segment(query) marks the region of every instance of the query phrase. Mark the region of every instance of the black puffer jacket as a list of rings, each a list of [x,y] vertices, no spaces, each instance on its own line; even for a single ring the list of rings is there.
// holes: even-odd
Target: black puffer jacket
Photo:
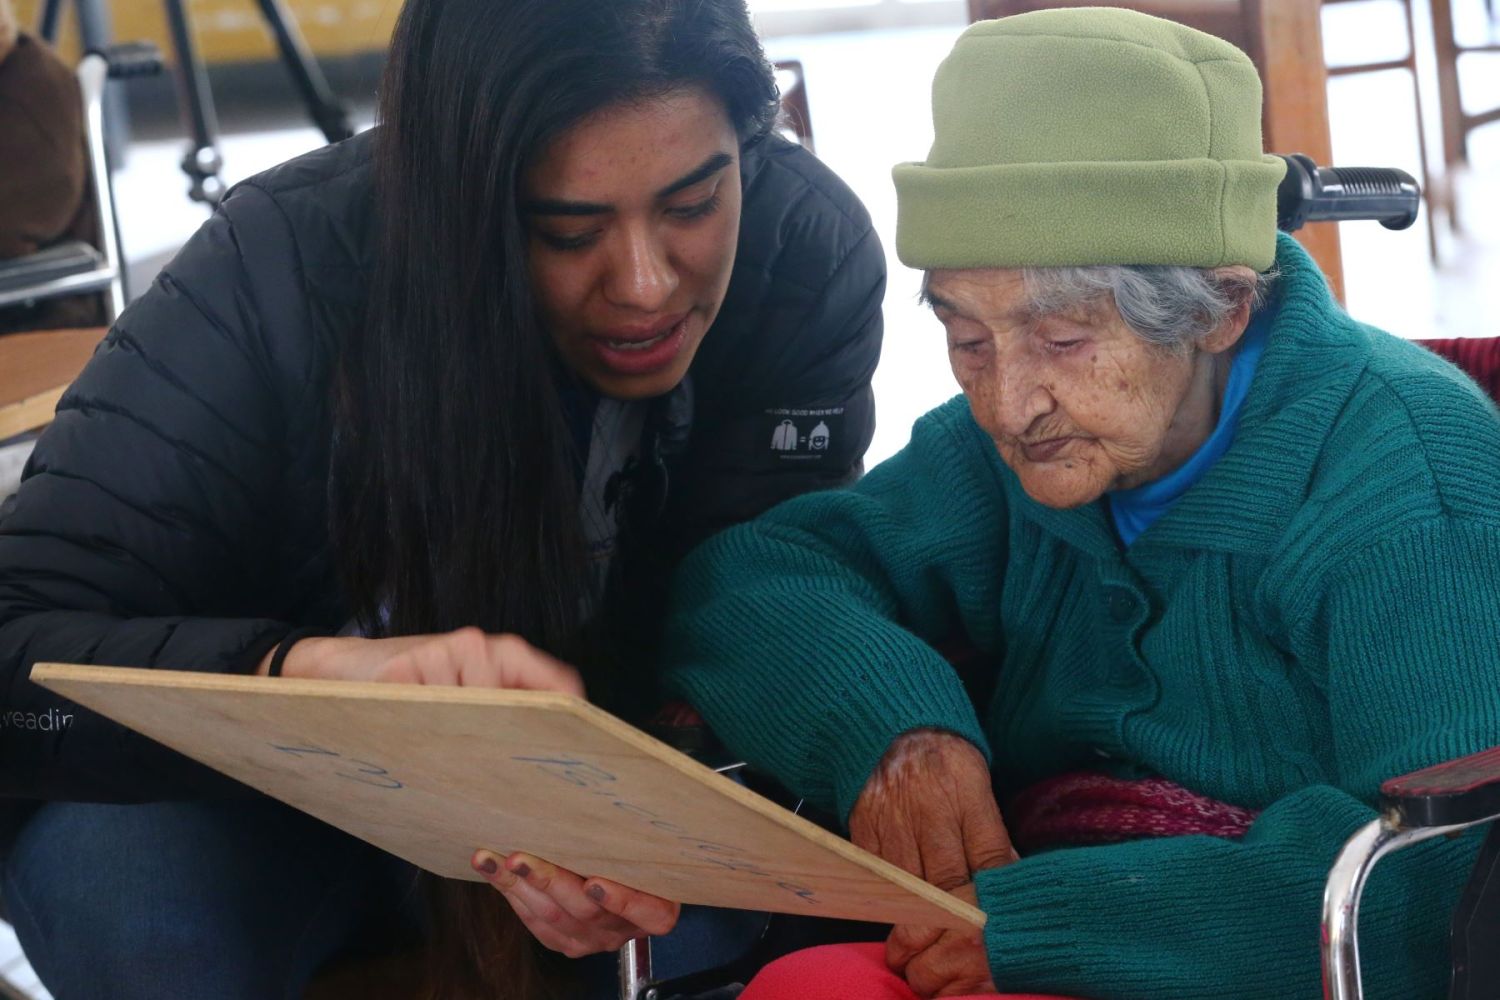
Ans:
[[[0,524],[0,795],[16,799],[134,800],[200,794],[221,786],[206,771],[142,737],[52,695],[27,680],[33,662],[60,661],[248,673],[280,638],[299,624],[336,628],[349,618],[330,549],[326,495],[330,432],[328,381],[342,333],[361,320],[373,250],[371,141],[368,135],[301,157],[239,185],[142,297],[125,312],[61,404]],[[726,300],[689,373],[690,392],[674,393],[649,429],[661,487],[643,523],[630,525],[641,560],[659,568],[706,534],[796,494],[857,476],[874,424],[870,379],[879,355],[885,259],[866,212],[842,182],[801,148],[773,138],[746,153],[742,167],[745,196],[738,255]],[[622,541],[621,574],[634,572]],[[787,420],[801,433],[788,449]],[[820,423],[826,440],[805,440]]]

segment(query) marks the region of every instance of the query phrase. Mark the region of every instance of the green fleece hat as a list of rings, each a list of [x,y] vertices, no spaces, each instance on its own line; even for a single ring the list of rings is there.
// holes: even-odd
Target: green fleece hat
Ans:
[[[1115,8],[1050,9],[976,24],[965,31],[938,71],[933,85],[934,141],[926,162],[899,164],[893,171],[898,196],[897,255],[915,269],[1109,264],[1215,266],[1242,264],[1263,272],[1273,264],[1276,244],[1276,191],[1285,169],[1284,161],[1261,152],[1261,83],[1248,56],[1223,40],[1163,19]]]

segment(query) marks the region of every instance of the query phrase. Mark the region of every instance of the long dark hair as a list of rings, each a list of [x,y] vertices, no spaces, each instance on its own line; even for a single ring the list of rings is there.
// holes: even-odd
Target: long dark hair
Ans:
[[[765,135],[777,112],[777,90],[742,0],[407,0],[396,27],[380,95],[376,158],[378,253],[365,320],[341,344],[335,387],[330,511],[341,573],[355,616],[367,635],[420,634],[471,625],[518,635],[565,658],[574,652],[591,586],[579,521],[576,455],[558,392],[559,363],[538,320],[527,273],[526,236],[517,189],[527,164],[553,139],[586,116],[620,102],[697,84],[719,97],[744,144]],[[488,915],[509,912],[487,885],[480,894],[453,894],[445,913],[463,917],[462,937],[471,972],[462,983],[449,977],[443,996],[527,996],[495,950],[516,928],[487,925]]]

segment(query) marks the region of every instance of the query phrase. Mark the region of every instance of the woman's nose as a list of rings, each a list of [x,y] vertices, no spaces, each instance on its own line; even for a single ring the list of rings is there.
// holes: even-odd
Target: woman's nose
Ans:
[[[1022,361],[998,364],[996,371],[997,386],[994,395],[994,415],[1001,431],[1010,437],[1023,438],[1038,419],[1052,412],[1056,405],[1053,395],[1030,365]]]
[[[662,244],[649,232],[624,232],[610,263],[605,288],[605,296],[612,304],[647,312],[657,312],[667,307],[678,284],[678,276]]]

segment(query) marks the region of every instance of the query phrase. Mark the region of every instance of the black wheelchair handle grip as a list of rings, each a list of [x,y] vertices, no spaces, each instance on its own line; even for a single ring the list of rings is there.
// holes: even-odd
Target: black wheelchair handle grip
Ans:
[[[1283,155],[1288,170],[1277,192],[1278,228],[1288,232],[1294,231],[1309,222],[1371,220],[1378,221],[1388,229],[1405,229],[1416,220],[1421,198],[1419,184],[1408,174],[1400,169],[1355,167],[1342,168],[1318,167],[1312,159],[1302,154]]]

